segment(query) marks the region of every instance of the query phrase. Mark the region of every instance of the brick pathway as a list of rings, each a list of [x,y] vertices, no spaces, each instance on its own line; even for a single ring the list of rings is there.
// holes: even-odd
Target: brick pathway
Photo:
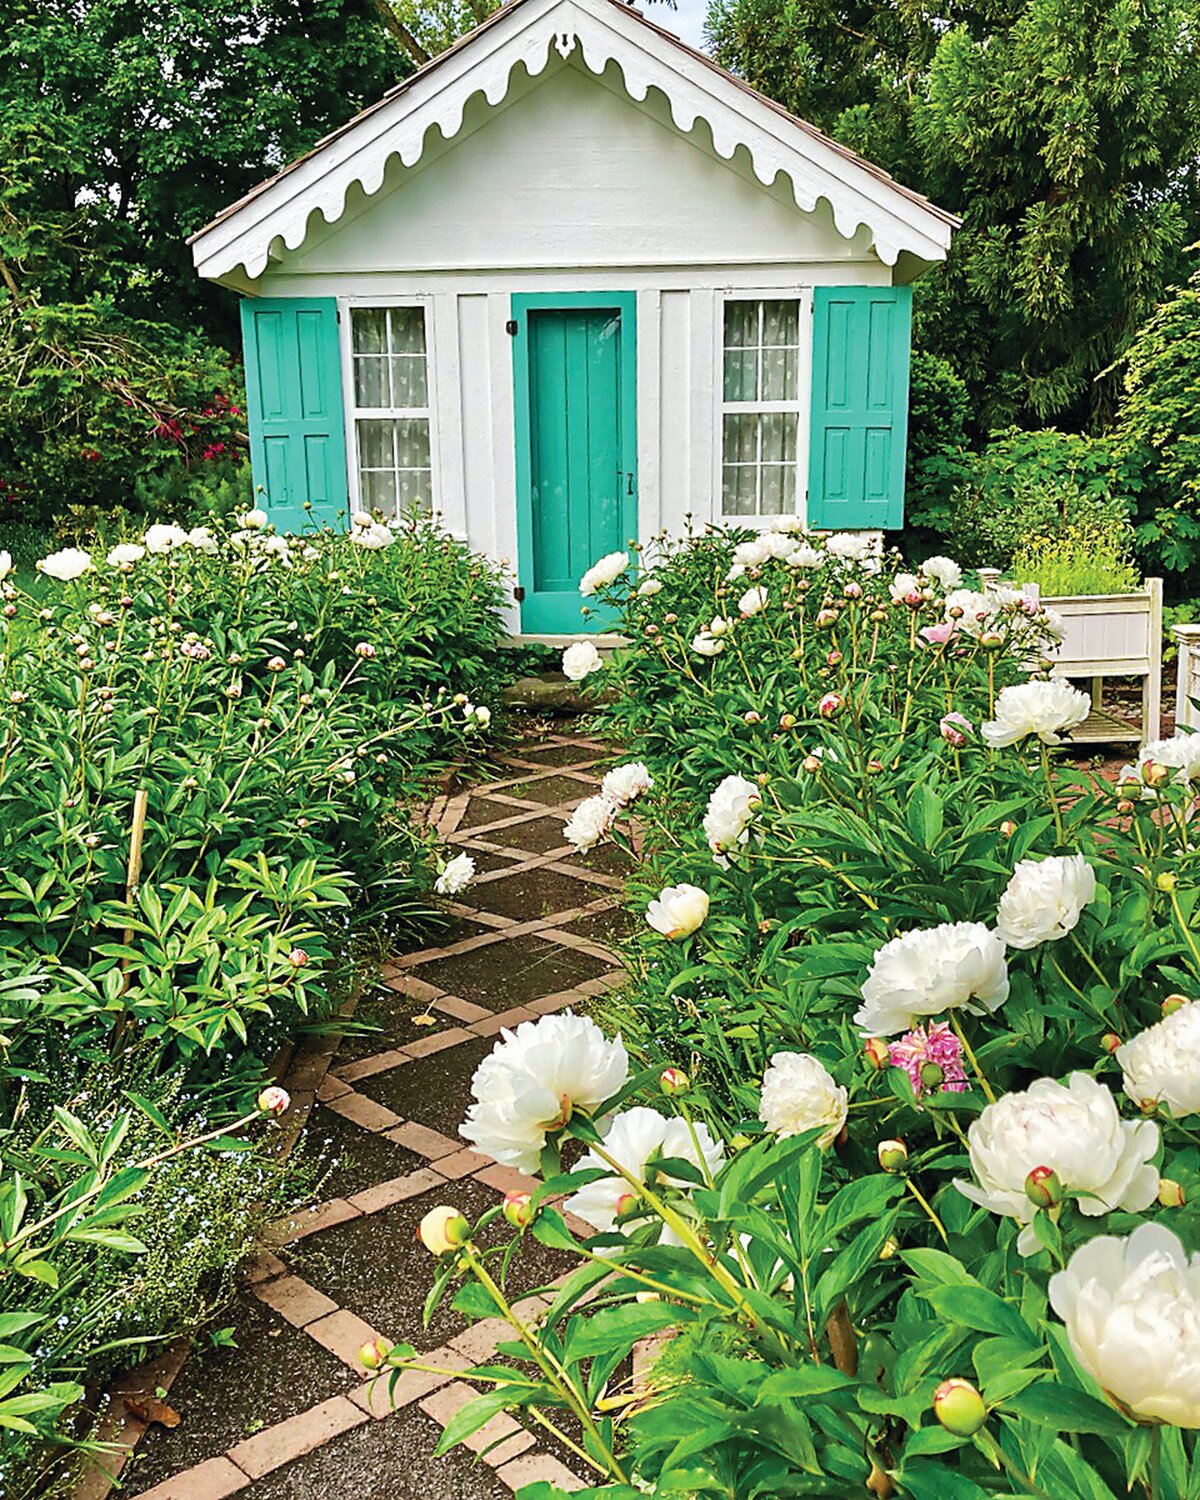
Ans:
[[[441,946],[400,957],[384,968],[384,987],[363,1001],[359,1014],[385,1022],[385,1034],[350,1035],[313,1093],[293,1095],[296,1109],[310,1109],[308,1136],[338,1158],[321,1203],[280,1225],[274,1249],[252,1265],[237,1307],[224,1319],[234,1326],[239,1348],[188,1359],[166,1396],[183,1418],[174,1430],[152,1424],[122,1475],[124,1493],[145,1500],[338,1500],[381,1491],[398,1500],[503,1500],[521,1486],[543,1478],[575,1491],[583,1482],[515,1420],[500,1414],[473,1436],[470,1447],[435,1460],[431,1453],[442,1426],[474,1391],[454,1373],[486,1358],[507,1326],[466,1322],[444,1306],[425,1328],[420,1315],[434,1264],[415,1239],[416,1223],[436,1203],[453,1202],[475,1216],[509,1188],[529,1181],[465,1146],[456,1132],[465,1112],[471,1075],[501,1027],[588,1002],[622,977],[617,957],[606,944],[620,929],[620,856],[610,847],[580,858],[562,838],[562,824],[576,804],[595,789],[601,744],[579,736],[541,734],[524,739],[513,755],[496,755],[495,780],[436,804],[432,814],[447,844],[474,855],[478,879],[450,909],[454,925]],[[383,1386],[373,1389],[357,1359],[361,1344],[374,1337],[415,1344],[444,1374],[406,1373],[390,1410]],[[567,1258],[534,1247],[514,1268],[519,1296],[565,1275]],[[329,1058],[317,1052],[299,1062],[313,1085]]]

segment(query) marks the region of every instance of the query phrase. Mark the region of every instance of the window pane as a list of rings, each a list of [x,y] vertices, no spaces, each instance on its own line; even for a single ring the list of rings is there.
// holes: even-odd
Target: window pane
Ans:
[[[767,401],[795,401],[798,396],[798,351],[794,349],[781,349],[765,348],[762,353],[762,400]]]
[[[363,469],[390,469],[394,467],[393,422],[388,419],[366,419],[358,421],[359,463]]]
[[[419,307],[395,307],[390,309],[391,331],[390,351],[394,354],[425,354],[425,342],[424,309]]]
[[[352,335],[352,345],[354,353],[385,353],[387,346],[386,309],[354,308],[351,315]]]
[[[355,389],[355,404],[361,408],[387,408],[390,404],[388,386],[388,367],[386,358],[372,356],[355,356],[354,361]]]
[[[799,344],[799,305],[795,299],[763,301],[763,346],[795,346]]]
[[[429,422],[426,418],[414,419],[399,419],[394,423],[396,438],[396,464],[398,468],[430,468]]]
[[[754,463],[757,459],[757,433],[759,418],[754,414],[744,415],[726,414],[723,419],[723,458],[725,463]]]
[[[762,426],[762,439],[761,458],[764,463],[795,462],[798,414],[789,412],[785,413],[764,413],[760,419]]]
[[[752,465],[725,465],[723,469],[723,512],[726,516],[755,514],[756,506],[757,468]]]
[[[396,475],[391,469],[384,471],[360,471],[360,500],[363,507],[373,512],[377,511],[385,516],[392,516],[396,514]]]
[[[759,303],[755,301],[730,300],[725,303],[724,322],[724,343],[727,348],[755,347],[758,343]]]
[[[724,355],[724,398],[725,402],[752,401],[758,398],[757,378],[758,354],[756,350],[727,350]]]
[[[398,505],[401,513],[417,510],[427,514],[432,510],[431,479],[430,470],[406,470],[398,475]]]
[[[766,465],[761,470],[761,515],[791,514],[794,510],[795,470],[792,465]]]
[[[394,357],[391,361],[392,375],[392,405],[397,408],[422,408],[428,406],[426,363],[424,355]]]

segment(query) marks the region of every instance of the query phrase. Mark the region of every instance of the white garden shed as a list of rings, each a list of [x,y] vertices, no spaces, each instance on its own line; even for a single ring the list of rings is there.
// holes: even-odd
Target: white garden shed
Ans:
[[[956,219],[782,109],[618,0],[512,0],[467,36],[193,237],[197,271],[241,293],[252,456],[259,498],[282,530],[344,522],[352,509],[431,508],[478,549],[515,565],[514,630],[549,636],[581,629],[578,577],[597,556],[696,522],[730,520],[752,526],[786,515],[825,529],[896,527],[902,522],[911,280],[946,256]]]

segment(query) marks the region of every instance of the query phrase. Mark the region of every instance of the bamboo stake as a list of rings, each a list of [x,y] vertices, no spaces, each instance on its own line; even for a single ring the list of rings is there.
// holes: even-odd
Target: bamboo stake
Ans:
[[[148,790],[140,787],[135,791],[130,839],[130,850],[127,864],[125,897],[127,904],[132,904],[141,875],[143,840],[148,806]],[[114,1032],[112,1055],[114,1059],[119,1058],[128,1022],[128,1011],[124,1010],[119,1017]],[[122,995],[128,990],[128,957],[121,957],[121,969],[123,974]],[[128,947],[133,941],[133,930],[127,927],[123,934],[123,944]]]

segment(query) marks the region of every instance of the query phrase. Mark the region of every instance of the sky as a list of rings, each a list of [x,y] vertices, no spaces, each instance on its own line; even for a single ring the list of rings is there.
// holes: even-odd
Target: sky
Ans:
[[[694,47],[703,50],[703,25],[708,6],[708,0],[676,0],[676,8],[672,11],[667,4],[656,3],[643,6],[644,13],[658,24],[680,36],[682,40]]]

